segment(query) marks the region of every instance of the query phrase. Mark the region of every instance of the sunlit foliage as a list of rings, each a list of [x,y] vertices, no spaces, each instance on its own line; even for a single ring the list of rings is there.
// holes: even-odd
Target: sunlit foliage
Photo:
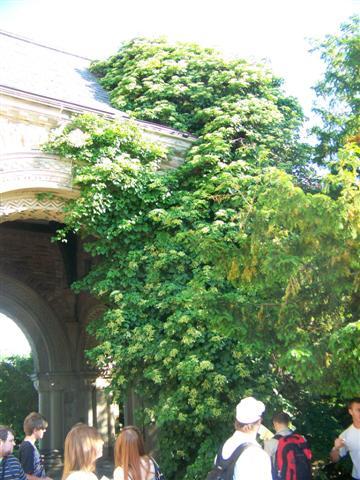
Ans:
[[[143,140],[135,125],[109,122],[88,116],[79,117],[53,138],[46,148],[74,161],[76,182],[81,195],[67,206],[67,227],[58,237],[64,240],[69,229],[87,239],[86,248],[97,260],[90,273],[75,288],[88,290],[107,306],[106,314],[90,327],[100,343],[89,354],[98,366],[111,375],[111,388],[120,400],[131,388],[144,399],[143,422],[157,421],[162,464],[170,479],[202,480],[220,441],[231,431],[234,408],[240,397],[251,393],[268,403],[268,413],[282,406],[296,413],[296,400],[288,401],[294,384],[311,390],[312,395],[354,395],[360,388],[357,366],[360,360],[359,293],[359,221],[358,146],[349,142],[338,155],[337,169],[320,182],[308,166],[308,147],[299,142],[298,131],[303,117],[297,103],[283,94],[279,82],[266,70],[243,61],[227,62],[214,52],[191,45],[168,46],[165,42],[140,39],[125,43],[117,55],[93,68],[110,90],[114,104],[133,115],[185,129],[198,136],[183,165],[174,171],[159,172],[160,164],[167,154],[162,147]]]

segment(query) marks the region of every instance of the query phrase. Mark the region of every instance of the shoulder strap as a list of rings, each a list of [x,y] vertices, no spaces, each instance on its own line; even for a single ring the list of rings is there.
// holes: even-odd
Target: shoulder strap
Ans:
[[[155,470],[155,476],[156,480],[165,480],[165,478],[162,472],[161,471],[159,466],[153,457],[150,457],[150,460],[153,462]]]
[[[245,442],[237,447],[234,451],[229,458],[225,459],[222,457],[222,453],[223,447],[225,443],[220,447],[217,457],[216,462],[216,466],[218,466],[222,468],[223,469],[228,468],[236,463],[236,462],[242,453],[249,447],[254,444],[249,442]]]

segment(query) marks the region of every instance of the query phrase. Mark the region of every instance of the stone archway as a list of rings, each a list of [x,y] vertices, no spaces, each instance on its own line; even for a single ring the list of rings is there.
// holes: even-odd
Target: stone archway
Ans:
[[[78,194],[72,186],[72,162],[34,150],[34,151],[0,154],[0,311],[14,320],[25,333],[32,347],[35,364],[34,383],[39,393],[39,411],[49,420],[49,429],[41,447],[47,451],[62,450],[64,438],[71,426],[80,421],[96,426],[102,434],[105,442],[105,448],[111,447],[114,437],[115,414],[103,392],[104,385],[97,380],[97,375],[84,360],[84,351],[88,343],[86,328],[91,310],[96,313],[96,301],[85,294],[77,295],[71,290],[72,282],[87,273],[89,260],[82,248],[81,242],[75,237],[69,238],[66,244],[52,242],[53,237],[63,218],[65,200]]]
[[[89,262],[78,239],[74,238],[65,246],[51,242],[56,226],[64,220],[63,208],[67,200],[79,194],[72,184],[72,168],[71,161],[41,151],[41,145],[46,142],[52,129],[63,128],[76,114],[93,113],[109,119],[127,121],[127,116],[113,109],[108,103],[105,93],[87,71],[88,61],[12,36],[0,35],[0,42],[7,44],[6,51],[15,53],[13,58],[9,55],[5,81],[0,86],[0,311],[11,317],[27,335],[35,356],[35,381],[39,394],[39,409],[49,419],[50,427],[42,448],[62,450],[64,435],[75,422],[83,421],[96,426],[102,433],[106,446],[111,446],[114,436],[114,418],[118,412],[113,411],[95,372],[90,370],[84,359],[84,351],[90,343],[86,333],[86,325],[96,313],[98,306],[95,300],[84,294],[75,295],[70,286],[72,282],[88,273]],[[145,122],[136,122],[145,136],[166,146],[170,153],[162,168],[175,168],[182,162],[186,151],[195,139],[187,134],[166,127]],[[21,58],[15,58],[17,53],[22,51],[31,56],[53,55],[55,64],[61,65],[55,78],[44,76],[48,83],[30,82],[32,73],[22,76],[20,85],[17,73],[22,67]],[[77,79],[68,90],[61,88],[68,78]],[[68,93],[72,93],[72,98],[63,98]],[[10,75],[15,65],[15,76]],[[36,70],[33,78],[39,78]]]
[[[35,364],[36,373],[45,372],[66,370],[70,368],[67,340],[64,334],[61,330],[53,313],[39,295],[28,286],[6,275],[0,273],[0,311],[14,320],[15,322],[26,335],[32,348]]]
[[[0,311],[14,320],[26,335],[31,346],[34,358],[34,380],[39,396],[39,411],[49,420],[49,434],[45,437],[42,447],[47,450],[62,450],[64,436],[69,428],[78,421],[93,423],[92,410],[93,392],[95,377],[94,372],[74,370],[72,363],[72,354],[68,337],[58,319],[40,295],[27,285],[4,274],[0,274]]]

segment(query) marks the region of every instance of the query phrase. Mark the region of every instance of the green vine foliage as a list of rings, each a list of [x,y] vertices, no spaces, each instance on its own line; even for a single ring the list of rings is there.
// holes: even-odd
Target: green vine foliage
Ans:
[[[120,402],[132,388],[145,402],[139,414],[145,424],[157,423],[162,467],[170,479],[203,480],[221,441],[231,432],[235,405],[242,396],[252,394],[267,402],[269,415],[281,407],[298,414],[293,392],[294,385],[303,385],[304,390],[319,394],[352,396],[360,391],[358,371],[360,335],[358,318],[359,256],[359,187],[356,173],[359,163],[357,146],[349,143],[339,155],[338,166],[314,192],[309,191],[304,149],[297,138],[302,116],[296,103],[282,94],[279,85],[267,71],[241,62],[227,62],[211,51],[181,44],[177,62],[173,60],[176,49],[160,41],[137,40],[125,44],[116,56],[94,67],[113,90],[112,97],[118,107],[140,116],[154,107],[153,119],[189,130],[199,136],[183,165],[173,171],[159,169],[167,154],[161,146],[145,141],[134,124],[110,122],[90,116],[80,116],[60,132],[55,132],[46,149],[74,161],[74,180],[79,189],[79,197],[68,203],[65,228],[58,237],[64,241],[69,230],[84,238],[86,250],[97,259],[91,271],[75,288],[88,290],[107,306],[106,313],[89,327],[99,343],[88,355],[111,379],[111,388]],[[175,85],[167,76],[171,66],[178,73],[183,58],[187,69],[178,85],[185,85],[186,96],[174,97]],[[160,109],[154,87],[159,80],[159,102],[171,104],[171,115]],[[199,64],[204,54],[204,70],[201,89]],[[164,101],[162,91],[168,86],[171,91]],[[229,77],[235,68],[231,93]],[[156,81],[146,80],[155,70]],[[185,54],[196,58],[190,62]]]
[[[192,149],[188,169],[197,171],[211,167],[219,161],[228,163],[240,159],[263,165],[275,165],[297,176],[304,181],[308,180],[308,147],[299,141],[299,131],[303,118],[302,110],[296,99],[285,95],[281,87],[282,83],[265,65],[250,63],[240,59],[226,60],[216,51],[195,44],[181,43],[170,44],[163,38],[151,40],[142,38],[137,38],[123,44],[118,53],[106,61],[94,63],[91,70],[99,76],[101,84],[110,91],[110,97],[114,106],[136,118],[166,125],[199,136],[197,147]]]

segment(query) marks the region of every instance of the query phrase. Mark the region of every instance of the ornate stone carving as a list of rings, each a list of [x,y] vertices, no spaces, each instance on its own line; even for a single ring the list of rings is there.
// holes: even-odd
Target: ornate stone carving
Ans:
[[[37,151],[23,152],[4,153],[0,155],[0,223],[5,221],[25,219],[37,219],[62,221],[66,198],[74,197],[77,193],[72,187],[72,166],[69,160]]]
[[[63,221],[63,212],[65,203],[65,199],[60,197],[55,196],[48,198],[39,198],[35,192],[20,192],[16,195],[4,196],[0,197],[0,223],[7,221],[34,219],[54,221]]]
[[[0,193],[32,188],[40,191],[53,190],[67,190],[72,191],[72,166],[69,160],[46,154],[36,151],[31,152],[18,152],[3,154],[0,155]]]

